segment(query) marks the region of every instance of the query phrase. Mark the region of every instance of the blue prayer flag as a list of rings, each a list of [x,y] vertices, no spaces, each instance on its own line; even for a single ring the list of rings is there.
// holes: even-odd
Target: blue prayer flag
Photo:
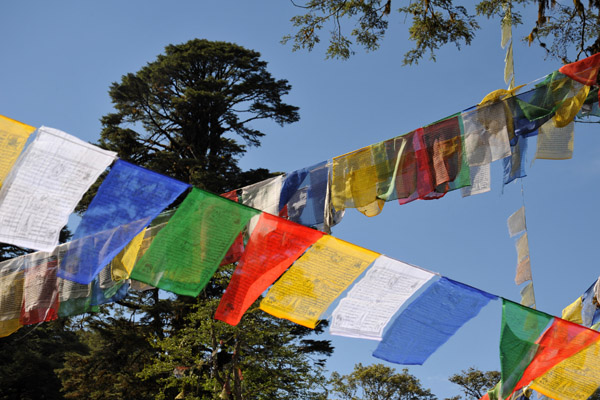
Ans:
[[[397,317],[374,352],[372,356],[394,363],[409,365],[420,365],[443,344],[463,325],[478,314],[481,309],[492,299],[497,299],[497,296],[482,291],[447,278],[443,277],[430,286]]]
[[[72,243],[59,268],[57,276],[83,284],[89,284],[100,271],[105,266],[140,232],[162,211],[177,199],[190,185],[118,159],[92,201],[75,232]]]

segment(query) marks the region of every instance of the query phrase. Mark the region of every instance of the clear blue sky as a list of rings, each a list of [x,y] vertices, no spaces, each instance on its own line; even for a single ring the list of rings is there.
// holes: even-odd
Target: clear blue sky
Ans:
[[[159,2],[151,0],[86,2],[73,0],[57,2],[37,1],[8,2],[0,5],[2,62],[0,69],[0,113],[35,126],[48,125],[87,140],[97,141],[100,129],[99,117],[112,110],[107,91],[110,83],[152,61],[169,43],[181,43],[193,38],[230,41],[261,52],[273,76],[289,80],[293,88],[286,101],[300,107],[301,121],[282,128],[269,122],[260,125],[267,133],[261,148],[252,148],[240,163],[245,168],[265,167],[275,171],[289,171],[308,166],[344,153],[404,133],[476,104],[490,91],[505,87],[499,21],[484,23],[473,45],[458,51],[453,46],[439,50],[436,63],[426,60],[416,67],[401,67],[402,54],[410,48],[403,19],[396,14],[380,50],[369,54],[356,47],[357,55],[346,62],[324,59],[324,45],[311,52],[295,52],[279,43],[282,36],[292,30],[289,18],[299,11],[285,0],[243,1],[231,0]],[[506,227],[506,218],[522,205],[520,182],[502,189],[500,165],[493,164],[493,192],[464,199],[456,191],[437,201],[417,202],[402,206],[390,201],[381,215],[370,219],[351,209],[332,234],[361,246],[428,269],[495,294],[519,301],[519,289],[513,284],[517,254]],[[600,136],[595,125],[576,125],[574,160],[527,162],[528,177],[523,180],[532,266],[538,309],[557,315],[598,277],[597,235],[600,167]],[[447,381],[448,376],[470,366],[486,369],[499,369],[498,341],[501,316],[500,303],[494,301],[422,366],[408,368],[441,399],[457,394],[459,389]],[[337,349],[327,368],[347,374],[358,361],[364,364],[380,362],[370,356],[377,342],[332,337]],[[516,40],[514,52],[517,84],[529,82],[560,67],[557,61],[544,59],[543,52]],[[531,142],[529,156],[530,161],[536,144]],[[526,28],[515,33],[524,37]]]

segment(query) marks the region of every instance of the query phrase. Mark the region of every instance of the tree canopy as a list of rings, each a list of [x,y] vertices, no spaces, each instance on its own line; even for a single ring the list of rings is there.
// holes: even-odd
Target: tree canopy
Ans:
[[[110,87],[109,93],[116,111],[101,118],[103,128],[99,144],[103,147],[117,152],[121,158],[199,187],[219,193],[242,186],[250,181],[256,181],[266,178],[264,171],[242,173],[237,164],[238,159],[246,150],[246,146],[258,146],[264,133],[252,125],[253,121],[266,119],[282,125],[299,120],[298,107],[287,104],[281,99],[292,88],[286,80],[274,78],[267,70],[267,63],[259,58],[261,54],[232,43],[194,39],[182,44],[166,46],[164,53],[135,73],[128,73]]]
[[[436,51],[444,45],[453,44],[459,48],[471,43],[480,27],[479,21],[483,18],[497,18],[501,24],[503,20],[513,25],[526,24],[531,33],[524,39],[530,44],[535,43],[545,49],[548,55],[559,59],[565,63],[571,62],[600,51],[600,1],[592,0],[585,4],[579,0],[568,3],[544,0],[480,0],[469,4],[448,0],[427,0],[393,3],[402,5],[393,11],[392,0],[290,0],[294,5],[302,9],[304,13],[294,16],[291,20],[297,31],[283,38],[284,43],[292,41],[294,50],[303,49],[311,50],[321,41],[320,32],[324,29],[330,29],[329,43],[326,52],[327,58],[347,59],[354,53],[353,44],[359,45],[368,51],[377,50],[395,13],[410,21],[408,29],[410,40],[414,43],[413,48],[404,54],[404,65],[416,64],[426,56],[434,60]],[[534,15],[537,10],[537,17],[525,18]],[[353,26],[348,29],[348,22]]]
[[[436,398],[428,389],[424,389],[417,378],[408,373],[408,369],[404,369],[398,374],[394,368],[387,367],[382,364],[375,364],[368,366],[363,366],[360,362],[354,366],[354,370],[349,375],[341,375],[336,372],[333,373],[330,380],[332,391],[336,399],[345,400],[435,400]]]
[[[449,381],[460,386],[466,400],[474,399],[475,400],[479,399],[495,386],[500,380],[500,371],[482,371],[473,367],[466,369],[449,377]]]

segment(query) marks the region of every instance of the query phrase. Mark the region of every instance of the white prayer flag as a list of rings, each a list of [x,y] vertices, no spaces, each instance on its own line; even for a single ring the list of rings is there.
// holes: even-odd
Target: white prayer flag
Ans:
[[[83,195],[109,165],[114,161],[116,154],[85,142],[62,131],[41,126],[35,139],[19,158],[0,190],[0,242],[8,243],[22,247],[51,252],[57,245],[60,231],[68,222],[68,218]]]
[[[491,191],[491,171],[490,164],[485,164],[480,166],[471,166],[470,169],[471,186],[461,188],[462,197],[466,197]]]
[[[523,206],[509,217],[507,223],[510,237],[513,237],[522,232],[526,230],[525,213],[525,207]]]
[[[242,188],[240,203],[253,208],[275,215],[279,215],[279,205],[282,187],[285,175],[280,175]],[[251,219],[248,225],[248,232],[251,233],[258,222],[260,215],[257,215]]]
[[[390,258],[382,255],[375,260],[372,266],[361,280],[350,290],[345,298],[341,300],[333,313],[330,333],[336,335],[377,340],[381,340],[384,328],[399,308],[417,291],[432,278],[435,274]]]

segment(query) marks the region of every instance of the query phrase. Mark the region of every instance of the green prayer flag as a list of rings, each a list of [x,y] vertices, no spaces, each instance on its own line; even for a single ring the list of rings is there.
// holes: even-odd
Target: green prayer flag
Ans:
[[[503,311],[500,344],[501,380],[500,391],[500,398],[504,399],[512,393],[513,389],[522,377],[524,371],[535,355],[538,345],[535,343],[548,326],[553,319],[551,316],[510,301],[503,299]]]
[[[157,235],[147,252],[139,259],[131,273],[131,278],[171,292],[184,295],[197,296],[214,274],[230,246],[249,220],[260,212],[221,197],[194,188],[179,207],[168,223]]]

